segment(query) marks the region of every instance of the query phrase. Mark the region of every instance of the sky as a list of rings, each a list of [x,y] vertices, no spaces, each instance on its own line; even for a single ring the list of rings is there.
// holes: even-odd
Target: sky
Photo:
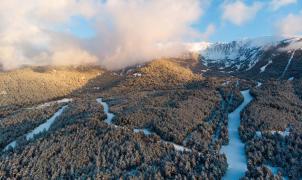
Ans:
[[[296,0],[62,0],[58,1],[48,0],[0,0],[0,66],[5,69],[13,69],[25,65],[67,65],[98,64],[110,69],[117,69],[138,63],[142,63],[158,57],[177,56],[185,51],[184,43],[207,41],[213,42],[220,41],[229,41],[243,38],[275,35],[280,36],[297,36],[302,35],[302,0]]]
[[[260,0],[262,1],[248,0],[227,1],[221,0],[213,0],[204,6],[203,14],[196,22],[192,23],[192,26],[203,35],[199,38],[197,38],[193,41],[199,41],[201,40],[213,42],[226,41],[230,41],[243,38],[249,38],[265,36],[296,35],[302,35],[302,27],[295,32],[290,32],[290,30],[283,30],[280,24],[283,20],[292,16],[298,18],[302,19],[302,0]],[[70,28],[71,32],[75,35],[82,38],[89,38],[95,36],[95,31],[93,30],[92,23],[82,18],[75,18],[75,25]],[[301,24],[302,20],[295,20]],[[285,22],[283,26],[287,26]]]
[[[243,38],[248,38],[264,36],[283,35],[302,35],[302,29],[301,25],[302,21],[302,0],[266,0],[258,1],[254,0],[236,1],[231,1],[213,0],[205,11],[205,14],[200,19],[196,26],[196,28],[202,31],[206,31],[206,28],[210,25],[215,27],[212,34],[207,39],[212,42],[223,41],[230,41]],[[290,30],[286,27],[295,28],[290,26],[298,26],[298,30]],[[295,19],[292,25],[290,19]]]

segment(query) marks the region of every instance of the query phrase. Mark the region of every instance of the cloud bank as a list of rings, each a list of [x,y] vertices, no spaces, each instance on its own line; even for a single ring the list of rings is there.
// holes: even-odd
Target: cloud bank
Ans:
[[[50,0],[45,0],[41,1],[33,0],[22,1],[16,0],[2,0],[0,7],[0,64],[6,69],[15,68],[25,64],[34,65],[43,65],[47,64],[60,65],[77,65],[85,63],[96,63],[111,69],[116,69],[139,62],[143,62],[157,57],[175,55],[180,52],[180,46],[184,40],[202,38],[202,33],[198,32],[191,27],[193,23],[197,22],[203,13],[203,9],[207,1],[197,0],[111,0],[63,0],[54,2]],[[80,17],[92,23],[95,36],[89,39],[82,39],[69,33],[68,28],[72,25],[74,17]],[[210,27],[207,33],[209,34],[213,31],[214,27]],[[161,45],[172,42],[173,45],[163,46]]]
[[[223,12],[222,19],[230,22],[238,26],[242,25],[247,22],[253,19],[261,8],[263,7],[263,4],[259,2],[255,2],[251,5],[248,5],[243,2],[243,1],[238,0],[236,1],[228,1],[222,6]]]
[[[280,34],[289,36],[293,36],[302,35],[302,11],[299,12],[301,13],[295,14],[290,14],[282,19],[281,19],[279,23],[277,23],[277,29],[279,29]]]

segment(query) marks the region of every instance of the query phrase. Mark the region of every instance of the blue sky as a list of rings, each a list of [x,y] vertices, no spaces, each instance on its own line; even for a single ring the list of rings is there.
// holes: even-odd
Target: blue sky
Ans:
[[[302,0],[264,0],[260,1],[250,0],[212,0],[207,6],[205,9],[203,6],[203,14],[198,21],[192,24],[195,30],[201,33],[205,32],[208,26],[213,25],[215,29],[208,37],[201,39],[213,42],[222,41],[229,41],[243,38],[265,36],[280,35],[280,30],[277,24],[284,18],[285,18],[291,14],[298,16],[302,11]],[[242,24],[236,24],[224,18],[224,8],[227,4],[232,5],[237,2],[239,2],[249,8],[258,3],[259,7],[256,13],[251,17],[247,20],[243,20]],[[93,29],[93,22],[80,17],[74,17],[72,20],[72,24],[69,28],[69,31],[76,36],[82,38],[91,38],[95,35],[95,31]],[[281,3],[280,5],[274,8],[272,3]],[[235,7],[232,11],[236,11]],[[200,41],[200,38],[195,40]],[[300,16],[302,19],[302,14]]]
[[[229,41],[242,38],[249,37],[269,36],[274,35],[278,35],[279,31],[277,25],[280,20],[290,14],[298,14],[302,9],[302,1],[300,0],[295,3],[290,4],[282,6],[278,10],[274,10],[267,4],[262,4],[263,8],[258,11],[255,17],[241,25],[237,25],[232,23],[228,21],[223,20],[222,15],[223,17],[223,2],[220,0],[214,0],[206,11],[203,17],[201,17],[200,21],[196,28],[201,31],[205,31],[206,27],[210,24],[214,24],[216,27],[216,32],[208,39],[211,41]],[[256,1],[250,0],[248,1],[243,1],[246,5],[251,6]],[[267,0],[259,2],[269,2]]]

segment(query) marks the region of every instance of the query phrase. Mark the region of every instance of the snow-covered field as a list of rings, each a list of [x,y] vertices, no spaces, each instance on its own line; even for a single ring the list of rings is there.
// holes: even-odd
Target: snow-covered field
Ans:
[[[65,98],[60,100],[48,102],[40,105],[35,108],[39,109],[42,109],[50,106],[56,104],[68,103],[73,101],[73,99],[71,99]]]
[[[239,135],[238,129],[240,125],[240,114],[243,109],[253,100],[253,98],[250,93],[250,90],[244,90],[246,91],[241,91],[241,95],[242,94],[244,98],[244,102],[233,112],[228,115],[228,119],[229,119],[228,123],[229,139],[230,140],[228,145],[226,146],[222,146],[221,153],[223,153],[227,155],[228,168],[227,172],[223,179],[227,180],[231,180],[238,179],[243,176],[244,176],[244,174],[247,170],[247,161],[244,148],[244,144],[241,141]]]
[[[271,64],[272,64],[272,60],[270,60],[266,65],[260,68],[260,73],[261,73],[265,72],[266,68]]]
[[[282,79],[285,75],[285,74],[287,71],[290,65],[295,54],[295,52],[294,50],[289,60],[288,61],[288,62],[282,74],[279,78],[280,79]]]
[[[117,126],[113,124],[112,121],[114,117],[114,114],[109,112],[109,105],[105,102],[101,99],[103,98],[98,98],[96,101],[102,105],[104,109],[104,113],[108,116],[107,117],[105,121],[108,125],[112,125],[116,127]]]
[[[45,131],[48,131],[51,126],[55,121],[64,111],[67,107],[68,106],[64,106],[56,112],[53,116],[44,123],[37,127],[32,131],[26,134],[26,140],[30,140],[34,138],[34,136],[39,134]],[[15,140],[6,146],[3,151],[5,151],[9,149],[10,148],[15,148],[17,144],[17,141]]]

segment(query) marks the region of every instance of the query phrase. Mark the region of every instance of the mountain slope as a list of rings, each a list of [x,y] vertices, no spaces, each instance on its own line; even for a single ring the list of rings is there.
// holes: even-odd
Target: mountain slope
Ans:
[[[261,37],[263,38],[247,39],[237,41],[233,41],[229,43],[214,43],[200,52],[201,56],[201,60],[203,64],[211,69],[222,71],[227,73],[244,75],[255,78],[266,78],[270,77],[287,79],[291,76],[301,76],[302,65],[299,59],[301,56],[302,38],[291,38],[269,37]],[[287,64],[290,58],[292,64]],[[287,65],[287,72],[283,73]],[[293,74],[289,73],[293,72]]]

